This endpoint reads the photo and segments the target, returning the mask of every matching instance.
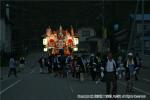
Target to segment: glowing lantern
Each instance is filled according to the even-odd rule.
[[[47,45],[48,41],[47,43],[47,38],[44,38],[43,41],[43,45]]]
[[[79,44],[79,39],[76,37],[73,38],[74,44],[75,45]]]
[[[74,50],[72,51],[78,51],[78,48],[76,47],[72,49]]]
[[[72,43],[72,39],[68,39],[68,43]]]
[[[49,50],[46,48],[44,48],[43,51],[46,52]]]
[[[70,36],[68,36],[68,42],[69,44],[73,42],[72,37]]]
[[[50,42],[54,42],[54,39],[50,39]]]
[[[69,33],[66,29],[65,31],[63,30],[61,24],[60,27],[58,31],[52,31],[50,27],[46,29],[46,33],[45,34],[47,35],[43,35],[46,37],[43,40],[43,45],[46,47],[43,49],[45,53],[46,52],[48,51],[52,53],[50,54],[59,54],[60,49],[63,49],[64,54],[68,55],[69,54],[73,51],[71,50],[75,51],[78,51],[78,47],[77,46],[79,43],[79,39],[76,35],[75,37],[74,31],[72,26],[71,29],[71,33]]]

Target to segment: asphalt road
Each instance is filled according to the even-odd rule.
[[[37,64],[35,59],[34,62],[30,63],[30,65],[28,64],[23,72],[19,73],[17,78],[16,79],[13,75],[9,78],[5,78],[5,79],[0,81],[1,85],[0,94],[1,100],[95,100],[93,99],[82,99],[76,98],[80,95],[105,95],[105,83],[101,82],[100,82],[97,84],[89,79],[91,78],[86,78],[86,80],[82,82],[81,82],[78,80],[71,78],[73,77],[64,78],[54,77],[54,75],[52,74],[40,74],[39,71],[39,67],[38,62]],[[150,100],[150,79],[149,74],[150,76],[150,70],[149,68],[145,68],[145,71],[144,68],[141,72],[141,74],[139,77],[139,81],[135,81],[135,87],[134,85],[135,93],[129,94],[130,95],[144,95],[147,97],[144,99],[129,99],[132,100]],[[127,94],[125,91],[125,85],[126,85],[125,81],[118,80],[118,94],[122,95],[124,94],[128,95]],[[120,99],[123,100],[128,100],[126,99]],[[104,100],[106,99],[102,99],[100,100]],[[95,99],[98,100],[100,99]]]

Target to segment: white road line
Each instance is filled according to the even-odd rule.
[[[74,91],[69,81],[68,77],[67,76],[68,85],[72,93],[74,92]]]
[[[6,88],[1,91],[0,90],[0,95],[6,91],[10,88],[14,86],[22,80],[19,80],[17,81]]]
[[[149,82],[150,82],[150,80],[148,79],[143,78],[142,80]]]
[[[150,96],[150,93],[141,89],[134,87],[133,86],[134,89],[140,92],[142,92]],[[119,83],[125,86],[127,85],[125,84],[124,83],[119,81]]]
[[[70,89],[72,93],[74,92],[72,87],[70,85]]]

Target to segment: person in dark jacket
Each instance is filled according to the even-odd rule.
[[[67,77],[66,72],[66,65],[65,67],[66,63],[66,56],[65,58],[64,54],[61,54],[58,58],[58,60],[60,68],[59,67],[60,71],[60,76],[64,77],[63,78]]]
[[[53,61],[53,55],[49,55],[48,59],[47,60],[48,73],[50,73],[48,74],[52,73],[52,69]]]
[[[97,68],[98,64],[98,61],[94,55],[93,53],[90,58],[90,64],[89,62],[91,76],[93,81],[96,81],[97,70],[98,66]]]
[[[21,57],[19,61],[19,71],[23,71],[25,66],[25,58],[23,57]]]
[[[137,52],[134,59],[136,60],[136,66],[138,67],[136,67],[135,80],[138,80],[138,75],[140,70],[142,66],[142,60],[138,53]]]
[[[45,59],[43,55],[39,60],[38,63],[39,61],[40,67],[40,73],[43,74],[44,72],[45,63]]]
[[[82,56],[80,56],[78,57],[77,66],[79,66],[79,77],[80,81],[83,81],[84,80],[84,76],[85,70],[84,64]]]
[[[58,56],[56,55],[54,55],[52,61],[52,63],[54,67],[53,69],[55,74],[54,76],[57,77],[59,75],[60,71],[60,67],[58,59]]]

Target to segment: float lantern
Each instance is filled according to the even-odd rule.
[[[73,48],[73,51],[78,51],[78,47],[74,47],[76,48]]]
[[[47,45],[47,38],[44,38],[43,41],[43,45]]]
[[[75,45],[79,44],[79,40],[78,37],[75,37],[73,38],[74,42]]]
[[[46,48],[44,48],[43,51],[46,52],[49,50]]]

